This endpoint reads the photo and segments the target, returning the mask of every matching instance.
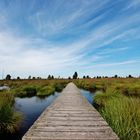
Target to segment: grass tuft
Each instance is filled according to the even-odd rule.
[[[97,106],[99,111],[112,128],[120,138],[122,140],[139,140],[140,138],[140,107],[139,109],[140,103],[138,98],[133,98],[127,97],[121,94],[119,94],[110,90],[108,90],[104,93],[96,93],[94,97],[94,101],[96,106]]]
[[[22,117],[21,114],[20,114],[16,112],[14,112],[13,106],[14,100],[14,96],[12,94],[8,93],[0,93],[0,133],[4,133],[5,132],[10,133],[14,133],[17,129],[18,131],[19,125],[20,127],[21,117]]]

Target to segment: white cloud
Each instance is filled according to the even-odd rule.
[[[119,52],[125,51],[131,48],[129,47],[120,47],[116,48],[108,48],[100,51],[96,54],[102,55],[107,54],[117,53],[116,52],[118,53]]]
[[[77,63],[81,60],[82,56],[82,54],[77,55],[78,51],[77,49],[71,47],[71,49],[70,50],[61,46],[62,47],[54,47],[53,45],[47,44],[44,41],[43,45],[42,43],[43,47],[41,45],[39,50],[35,46],[35,48],[31,45],[36,43],[32,41],[35,39],[29,38],[28,39],[17,37],[9,33],[0,33],[0,64],[1,70],[4,69],[8,73],[14,73],[12,74],[20,73],[24,73],[26,76],[26,73],[36,73],[44,71],[43,72],[47,73],[51,72],[60,71],[63,69],[68,68],[72,68],[73,65],[77,65]],[[44,47],[44,45],[48,46]]]
[[[79,3],[78,1],[70,4],[71,3],[69,3],[65,1],[62,5],[62,2],[56,3],[56,6],[55,3],[51,9],[44,10],[46,9],[41,9],[29,17],[29,21],[35,28],[37,30],[42,34],[45,35],[47,34],[48,35],[59,33],[63,31],[63,32],[67,32],[67,30],[71,30],[68,28],[72,28],[71,26],[78,23],[82,21],[82,22],[88,17],[93,14],[102,9],[105,4],[107,4],[109,0],[97,2],[98,1],[87,1],[84,0]]]
[[[112,20],[108,20],[108,21],[90,30],[86,28],[93,25],[103,19],[107,14],[105,12],[83,24],[76,24],[80,21],[83,21],[100,10],[103,9],[104,5],[108,3],[108,0],[99,2],[95,1],[91,5],[91,1],[84,0],[82,4],[77,7],[72,8],[74,9],[66,9],[66,13],[63,14],[63,9],[59,16],[59,13],[62,5],[57,5],[51,9],[46,9],[49,11],[45,11],[43,8],[28,17],[27,18],[32,26],[40,33],[38,34],[33,34],[34,38],[27,35],[22,37],[18,35],[19,31],[16,28],[12,29],[9,27],[5,30],[1,28],[0,31],[0,66],[2,71],[3,67],[7,73],[19,74],[28,75],[29,73],[38,74],[49,73],[53,73],[64,71],[72,71],[78,69],[91,69],[95,67],[109,67],[125,65],[134,64],[140,61],[131,60],[111,63],[106,58],[109,58],[111,53],[116,52],[125,51],[129,49],[129,47],[122,46],[121,48],[117,43],[117,48],[112,48],[106,49],[106,46],[108,46],[114,42],[122,40],[125,41],[132,41],[139,38],[139,28],[135,27],[135,29],[132,25],[136,25],[140,22],[139,13],[133,13],[128,16],[118,16]],[[86,34],[82,37],[79,37],[73,40],[69,43],[58,42],[49,42],[47,37],[58,33],[60,35],[68,31],[71,35],[75,35],[76,31],[85,30]],[[6,28],[6,23],[8,19],[8,15],[5,13],[6,15],[0,15],[0,25],[3,24]],[[49,35],[41,38],[40,34]],[[74,28],[71,29],[69,28],[74,25]],[[105,58],[108,62],[104,63]],[[68,8],[73,5],[68,5]],[[103,63],[97,64],[96,63],[102,62]],[[102,47],[103,51],[100,51]],[[89,52],[91,54],[87,56]]]

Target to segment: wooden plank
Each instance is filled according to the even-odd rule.
[[[119,139],[115,133],[113,131],[108,125],[107,123],[101,116],[93,106],[89,104],[87,100],[80,94],[80,90],[72,83],[69,83],[67,86],[59,96],[41,115],[27,132],[22,139],[23,140],[53,140],[51,139],[56,140],[75,139],[80,140],[78,139],[85,140],[83,139],[90,140],[117,140]]]
[[[79,132],[84,131],[84,132],[87,131],[89,132],[92,131],[96,132],[101,131],[112,131],[109,126],[104,126],[90,127],[85,127],[87,126],[82,127],[78,126],[79,127],[73,126],[66,126],[68,127],[64,126],[54,126],[56,127],[50,126],[51,127],[47,126],[46,127],[42,126],[36,126],[38,127],[34,127],[34,131],[41,131],[39,130],[44,131],[48,131],[46,132],[53,131],[59,132],[62,131],[62,132],[65,131],[63,132],[72,131],[76,132],[79,131]]]

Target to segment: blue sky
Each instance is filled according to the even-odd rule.
[[[9,73],[14,77],[20,76],[24,78],[30,75],[35,76],[47,77],[48,74],[52,74],[56,76],[62,76],[66,77],[73,74],[76,70],[80,76],[85,75],[95,76],[102,75],[112,76],[116,74],[123,76],[130,74],[136,76],[140,75],[140,0],[66,0],[0,0],[0,77],[2,77],[2,71],[5,75]]]

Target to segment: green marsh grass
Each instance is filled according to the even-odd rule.
[[[55,90],[55,89],[54,85],[50,85],[43,87],[37,92],[37,96],[48,96],[52,94],[54,94]]]
[[[14,100],[14,96],[12,94],[4,92],[1,92],[0,95],[0,133],[4,133],[5,132],[10,133],[14,133],[19,128],[22,117],[20,113],[15,112],[13,108]]]
[[[12,93],[12,98],[10,98],[11,94],[7,97],[12,100],[13,96],[27,96],[27,93],[31,93],[35,89],[37,93],[36,94],[36,95],[41,96],[47,96],[54,93],[54,91],[62,91],[66,84],[72,81],[73,82],[80,88],[92,91],[93,92],[97,91],[99,92],[95,94],[94,99],[94,103],[101,114],[107,121],[120,138],[120,139],[125,140],[140,140],[140,85],[140,78],[100,78],[98,79],[92,78],[88,79],[77,79],[73,80],[61,79],[47,80],[43,79],[39,80],[40,79],[32,80],[6,80],[0,81],[0,85],[4,85],[5,84],[9,86],[11,90],[8,92]],[[1,109],[0,112],[5,112],[3,113],[1,114],[12,114],[7,116],[5,120],[1,119],[1,124],[7,120],[8,123],[4,123],[6,124],[10,124],[6,126],[1,125],[0,129],[2,130],[2,126],[7,130],[10,132],[15,131],[18,123],[20,119],[19,118],[18,120],[19,116],[18,114],[16,118],[16,114],[17,113],[13,112],[12,104],[6,107],[8,109],[4,109],[4,103],[2,105],[0,104]],[[11,110],[9,111],[6,112],[6,110]],[[6,101],[6,102],[10,102],[11,101]],[[0,92],[0,94],[2,93],[4,92]],[[0,103],[2,102],[0,99]],[[7,118],[9,117],[10,119]]]
[[[97,108],[101,114],[109,124],[116,133],[120,138],[122,140],[139,140],[140,138],[140,99],[138,98],[134,98],[125,96],[121,94],[116,91],[114,91],[111,89],[107,89],[107,90],[105,93],[101,92],[97,92],[94,97],[94,103]]]

